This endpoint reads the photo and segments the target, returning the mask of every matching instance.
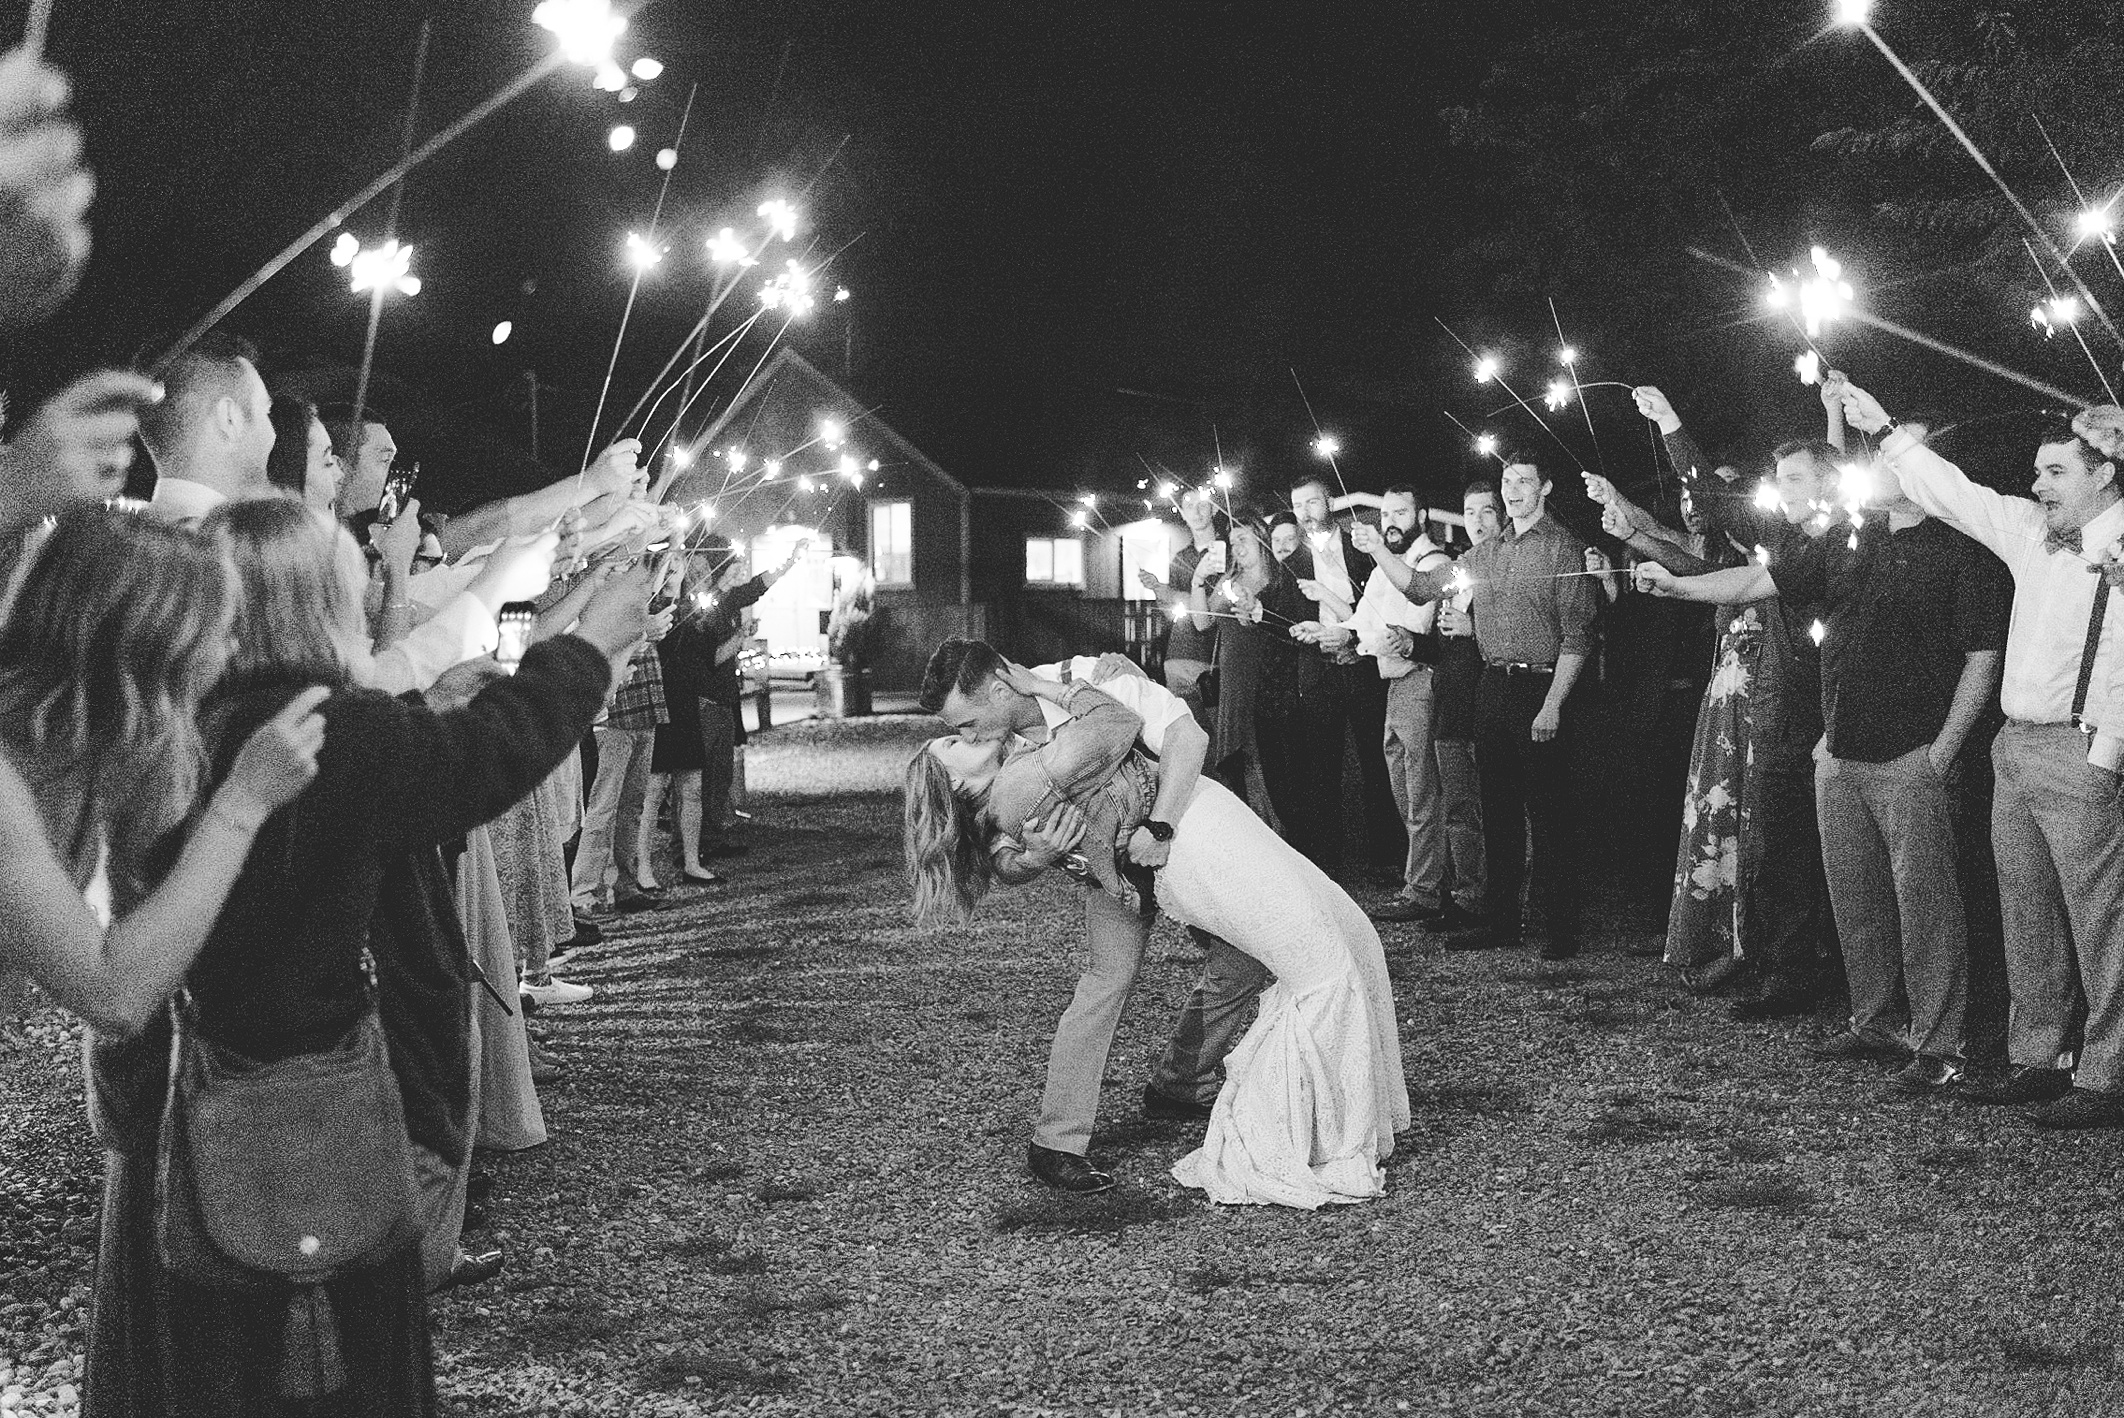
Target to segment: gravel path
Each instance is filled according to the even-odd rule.
[[[1409,928],[1386,928],[1416,1109],[1380,1203],[1317,1214],[1209,1207],[1165,1175],[1194,1131],[1136,1117],[1133,1095],[1191,983],[1197,957],[1180,931],[1161,925],[1116,1045],[1096,1150],[1124,1186],[1091,1201],[1054,1197],[1021,1175],[1048,1032],[1068,997],[1081,933],[1073,896],[1059,883],[998,895],[973,931],[925,939],[905,924],[895,801],[876,793],[816,799],[836,737],[816,729],[753,749],[751,775],[761,818],[727,885],[619,923],[567,973],[599,987],[591,1004],[544,1014],[537,1026],[570,1072],[547,1096],[551,1146],[499,1162],[493,1233],[510,1254],[502,1282],[436,1304],[446,1408],[469,1414],[1571,1414],[2124,1414],[2124,1328],[2116,1311],[2120,1135],[2046,1136],[2007,1114],[1876,1099],[1877,1072],[1801,1062],[1799,1045],[1829,1023],[1744,1029],[1676,988],[1656,963],[1600,949],[1562,968],[1515,956],[1451,955]],[[40,1024],[41,1036],[0,1059],[0,1362],[26,1387],[23,1411],[52,1411],[81,1331],[97,1178],[63,1030]],[[891,781],[918,726],[864,726],[865,781]]]

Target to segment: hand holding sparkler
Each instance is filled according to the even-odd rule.
[[[639,439],[627,438],[616,441],[603,450],[581,476],[582,501],[590,501],[613,492],[628,494],[646,488],[646,482],[637,462],[643,446]]]
[[[1675,583],[1677,579],[1671,571],[1654,561],[1646,560],[1638,563],[1632,571],[1633,589],[1640,593],[1663,598],[1680,599]]]
[[[94,179],[81,161],[82,136],[64,112],[70,92],[66,79],[27,50],[16,50],[0,60],[0,327],[25,324],[51,314],[74,290],[88,257],[92,240],[85,215],[94,195]]]
[[[1657,386],[1639,386],[1631,391],[1640,413],[1658,426],[1661,434],[1672,434],[1681,428],[1682,422],[1667,397]]]
[[[72,383],[35,410],[0,451],[0,520],[21,526],[83,502],[100,501],[119,495],[132,462],[140,410],[161,400],[163,386],[145,376],[128,371],[108,370],[90,374]]]
[[[380,554],[387,576],[395,576],[401,583],[410,573],[423,533],[420,517],[420,504],[418,498],[408,498],[396,519],[386,525],[371,525],[371,536]]]
[[[1292,625],[1289,632],[1293,638],[1306,643],[1330,649],[1336,649],[1348,643],[1354,633],[1345,626],[1323,624],[1319,621],[1309,620]]]
[[[1383,535],[1378,527],[1370,523],[1359,521],[1351,524],[1350,530],[1352,545],[1359,553],[1376,558],[1387,551]]]
[[[1889,427],[1892,421],[1877,399],[1866,391],[1845,379],[1841,386],[1844,418],[1854,428],[1865,434],[1877,433]]]
[[[480,573],[467,588],[493,611],[508,603],[533,600],[545,592],[551,582],[555,555],[560,539],[557,533],[549,530],[536,536],[506,541],[487,556]]]

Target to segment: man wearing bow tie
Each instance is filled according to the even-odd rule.
[[[2036,453],[2033,498],[2009,498],[1979,486],[1893,423],[1873,396],[1851,385],[1843,395],[1847,421],[1864,433],[1890,429],[1880,454],[1917,505],[1990,548],[2012,573],[2016,591],[2000,692],[2007,723],[1992,748],[1997,777],[1992,822],[2007,946],[2011,1077],[2001,1085],[1968,1093],[1975,1102],[2040,1105],[2032,1120],[2057,1128],[2124,1126],[2124,789],[2124,655],[2119,655],[2119,607],[2100,566],[2117,560],[2124,531],[2124,497],[2117,482],[2124,445],[2124,411],[2099,408],[2044,434]]]

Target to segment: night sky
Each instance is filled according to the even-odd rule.
[[[667,70],[625,106],[566,69],[412,177],[400,225],[426,289],[387,308],[378,360],[381,401],[434,476],[482,492],[528,477],[500,449],[527,443],[526,370],[537,371],[545,461],[574,466],[627,291],[624,232],[645,227],[689,84],[701,86],[663,225],[673,251],[643,287],[613,391],[624,410],[699,313],[713,282],[699,242],[715,226],[749,227],[763,197],[800,194],[813,257],[844,248],[826,276],[854,293],[791,330],[791,342],[965,482],[1130,490],[1147,460],[1198,476],[1219,443],[1254,491],[1271,492],[1310,461],[1294,366],[1359,486],[1412,478],[1445,498],[1481,466],[1439,407],[1537,445],[1523,414],[1483,420],[1503,400],[1468,385],[1465,360],[1433,317],[1535,369],[1554,344],[1545,298],[1557,296],[1595,376],[1704,387],[1744,375],[1766,438],[1819,413],[1788,372],[1791,349],[1752,324],[1751,287],[1686,258],[1691,240],[1743,257],[1706,181],[1691,179],[1675,212],[1648,215],[1634,176],[1615,183],[1618,231],[1657,218],[1658,263],[1608,272],[1585,244],[1516,262],[1512,243],[1541,224],[1539,174],[1448,142],[1447,110],[1477,101],[1497,55],[1551,34],[1595,71],[1601,44],[1685,48],[1688,32],[1618,34],[1608,7],[1438,1],[1381,5],[722,3],[664,0],[640,12],[619,53],[656,56]],[[8,352],[10,381],[22,395],[179,328],[396,156],[420,18],[435,18],[418,132],[429,134],[551,48],[528,1],[236,0],[158,5],[59,0],[49,53],[73,75],[100,182],[96,256],[85,288],[61,319]],[[1809,50],[1821,7],[1808,1],[1739,18],[1768,45],[1762,99],[1698,141],[1748,223],[1777,208],[1857,60]],[[285,375],[355,362],[366,308],[327,261],[322,242],[231,318]],[[1820,227],[1862,221],[1872,194],[1816,192],[1755,235],[1786,263]],[[1643,423],[1616,390],[1598,405],[1610,457],[1645,462]],[[631,153],[611,154],[606,131],[623,120],[642,133]],[[728,392],[765,346],[757,334],[723,374]],[[365,241],[381,239],[381,200],[348,223]],[[1665,6],[1713,22],[1733,6]],[[497,350],[488,332],[505,318],[516,336]]]

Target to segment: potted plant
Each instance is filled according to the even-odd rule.
[[[828,658],[815,683],[817,713],[823,718],[866,716],[872,712],[869,661],[877,629],[874,582],[866,567],[843,581],[828,619]]]

